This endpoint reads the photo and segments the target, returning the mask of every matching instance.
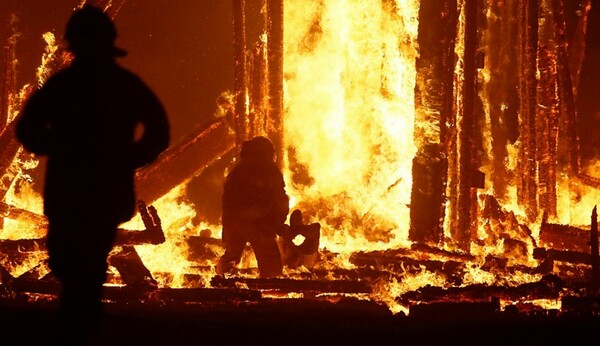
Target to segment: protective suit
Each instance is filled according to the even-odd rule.
[[[283,228],[289,211],[289,198],[286,193],[283,175],[274,161],[274,148],[270,140],[264,137],[256,137],[243,143],[240,154],[240,160],[226,177],[222,198],[222,237],[226,247],[226,252],[221,258],[217,267],[217,275],[232,272],[239,263],[246,244],[250,243],[257,260],[260,276],[264,278],[277,276],[282,274],[282,262],[276,238]]]

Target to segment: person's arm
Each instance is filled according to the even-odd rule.
[[[150,89],[145,87],[140,90],[140,124],[143,128],[143,132],[139,140],[135,143],[134,152],[134,164],[136,168],[141,167],[155,160],[161,152],[168,148],[170,139],[170,127],[165,110],[161,103]]]
[[[50,109],[48,92],[45,89],[41,89],[31,95],[21,112],[13,122],[15,123],[15,133],[16,137],[21,143],[26,150],[38,155],[45,155],[50,152],[52,144],[52,128],[50,120],[51,109]]]
[[[275,182],[272,195],[274,207],[274,214],[278,222],[284,223],[286,221],[289,210],[289,197],[286,191],[284,178],[281,172],[276,168],[276,177],[274,180]]]

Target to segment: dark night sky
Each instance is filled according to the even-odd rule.
[[[210,120],[215,108],[216,99],[221,92],[233,89],[233,57],[231,17],[231,0],[127,0],[115,19],[118,33],[116,44],[129,52],[127,57],[119,59],[120,63],[142,77],[163,102],[171,121],[173,139],[172,144],[177,143],[193,132],[194,128]],[[17,87],[35,80],[34,70],[40,63],[45,44],[41,37],[42,33],[52,31],[58,39],[62,38],[64,27],[73,9],[81,0],[0,0],[0,42],[2,47],[10,33],[8,23],[12,13],[20,18],[15,27],[22,34],[17,46],[18,72]],[[250,25],[248,41],[252,41],[261,28],[259,9],[250,8],[248,21]],[[4,65],[4,55],[0,59]]]

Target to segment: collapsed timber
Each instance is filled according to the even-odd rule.
[[[194,273],[186,274],[182,288],[160,286],[137,252],[135,245],[156,245],[166,242],[159,215],[152,203],[183,182],[197,175],[223,157],[235,150],[235,134],[230,129],[230,119],[223,118],[204,125],[180,144],[171,148],[155,162],[139,171],[136,178],[140,199],[138,211],[145,226],[144,230],[119,230],[116,246],[108,261],[116,271],[120,284],[105,286],[107,301],[120,305],[140,304],[221,306],[245,304],[269,304],[274,301],[292,306],[301,301],[322,306],[339,306],[376,310],[389,315],[390,298],[380,298],[394,294],[385,283],[395,282],[402,284],[407,276],[428,272],[446,278],[446,285],[426,285],[391,297],[393,303],[407,308],[411,316],[439,315],[439,309],[450,308],[456,313],[492,315],[519,312],[527,314],[574,314],[600,315],[600,296],[598,292],[598,235],[595,208],[590,228],[579,227],[541,222],[538,244],[529,228],[519,223],[513,213],[504,211],[493,196],[483,195],[482,218],[489,238],[500,239],[509,256],[528,256],[528,244],[534,244],[533,258],[539,263],[535,266],[510,263],[508,256],[488,255],[481,259],[465,251],[452,251],[422,242],[415,242],[412,247],[368,252],[355,252],[349,257],[350,270],[335,264],[338,254],[322,249],[318,265],[309,271],[290,272],[285,278],[259,279],[255,268],[240,270],[238,275],[227,277],[214,276],[213,268],[206,264],[206,260],[214,260],[223,246],[221,240],[204,235],[186,237],[189,261],[197,264]],[[49,272],[44,260],[38,265],[15,278],[5,267],[0,266],[0,300],[6,303],[44,301],[54,302],[59,290],[58,283]],[[21,262],[26,256],[45,252],[44,239],[0,240],[3,265]],[[45,216],[1,202],[0,213],[4,217],[44,229],[47,225]],[[542,279],[520,283],[509,283],[506,279],[496,279],[490,284],[471,284],[464,279],[473,266],[498,278],[505,278],[520,274],[537,275]],[[560,308],[541,307],[535,304],[536,300],[551,300]],[[8,172],[15,151],[4,161],[3,172]],[[10,142],[9,131],[3,131],[0,139]]]
[[[541,280],[519,284],[511,284],[499,280],[491,284],[469,284],[464,281],[469,266],[477,260],[475,256],[420,244],[405,248],[353,253],[350,257],[351,270],[333,265],[338,254],[321,249],[319,264],[310,271],[291,272],[284,277],[268,279],[258,278],[256,268],[241,269],[237,275],[223,277],[213,275],[210,266],[201,267],[202,260],[215,256],[215,248],[224,247],[220,239],[203,236],[189,236],[187,240],[190,251],[188,260],[199,263],[198,269],[204,274],[185,274],[185,288],[159,287],[153,275],[146,267],[136,250],[135,245],[164,243],[165,239],[159,215],[155,208],[140,201],[138,207],[145,226],[145,230],[130,230],[120,229],[115,248],[108,261],[117,271],[123,284],[105,286],[105,300],[117,306],[145,305],[152,306],[198,306],[208,308],[263,304],[291,308],[300,303],[327,309],[346,309],[375,312],[385,315],[392,313],[379,297],[387,287],[381,286],[381,282],[402,282],[406,276],[424,271],[441,275],[450,283],[450,287],[428,285],[396,295],[393,299],[396,303],[408,308],[410,317],[438,318],[442,310],[453,315],[473,318],[501,316],[600,316],[600,298],[598,280],[598,248],[593,241],[598,239],[597,224],[593,222],[590,230],[569,226],[544,223],[540,230],[540,245],[533,250],[538,266],[510,265],[506,258],[488,255],[479,269],[505,278],[517,273],[540,274]],[[10,304],[45,303],[53,304],[59,292],[59,284],[47,270],[45,261],[41,261],[39,265],[17,277],[13,277],[4,267],[0,265],[0,301]],[[18,262],[28,255],[45,251],[43,239],[0,240],[0,248],[5,256],[4,263]],[[0,209],[6,218],[21,217],[25,214],[2,203]],[[556,308],[539,307],[535,302],[541,300],[557,302]],[[505,243],[515,248],[519,247],[519,241],[506,236]],[[203,275],[212,277],[208,283],[202,280]],[[44,216],[35,215],[41,223]],[[597,216],[594,208],[592,220]],[[29,213],[29,220],[36,214]]]
[[[146,304],[168,305],[233,306],[241,304],[282,304],[291,307],[300,301],[327,307],[341,306],[390,314],[388,303],[379,296],[393,294],[385,284],[391,282],[402,283],[405,277],[425,272],[443,276],[450,287],[427,285],[392,296],[394,303],[408,308],[411,316],[439,316],[439,309],[451,309],[453,314],[492,315],[514,313],[545,315],[566,314],[599,315],[600,311],[598,248],[597,214],[594,208],[590,228],[585,228],[541,222],[538,245],[527,227],[519,224],[512,213],[504,211],[492,196],[484,196],[482,214],[491,235],[502,240],[505,251],[513,256],[527,256],[527,243],[534,244],[533,257],[539,263],[535,266],[510,263],[507,256],[488,255],[482,260],[476,256],[462,251],[452,251],[421,243],[414,243],[411,247],[367,252],[355,252],[349,257],[350,270],[335,264],[338,254],[322,249],[318,263],[311,271],[292,271],[282,278],[259,279],[256,268],[242,269],[235,276],[217,277],[205,260],[214,260],[223,246],[221,240],[203,234],[186,238],[189,251],[187,261],[198,264],[194,273],[186,274],[182,288],[161,287],[136,251],[135,245],[157,245],[165,242],[159,212],[145,201],[154,201],[182,182],[198,173],[235,148],[233,135],[224,118],[204,126],[182,143],[172,148],[156,162],[140,171],[136,178],[142,200],[138,203],[138,211],[144,224],[144,230],[119,230],[115,249],[109,258],[109,264],[116,269],[121,284],[105,286],[106,301],[119,305]],[[0,300],[9,303],[53,302],[58,295],[59,285],[47,268],[45,261],[15,278],[5,267],[0,266]],[[20,263],[26,256],[45,252],[44,239],[20,239],[16,240],[0,240],[0,250],[4,255],[3,264]],[[542,279],[520,284],[497,279],[491,284],[471,284],[465,280],[468,270],[475,265],[484,272],[503,278],[518,274],[537,275]],[[47,224],[44,216],[1,202],[0,213],[3,217],[45,228]],[[534,304],[538,300],[554,301],[559,308],[545,308]],[[164,172],[180,172],[176,176]]]

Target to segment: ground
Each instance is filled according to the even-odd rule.
[[[204,344],[227,345],[239,342],[263,345],[308,345],[404,344],[435,345],[445,344],[478,345],[529,345],[566,342],[572,344],[597,340],[600,329],[600,319],[594,316],[565,318],[544,316],[513,316],[499,315],[494,317],[436,316],[413,318],[387,313],[376,309],[335,304],[315,304],[294,298],[293,302],[281,300],[249,304],[233,304],[207,307],[200,305],[169,305],[165,306],[145,304],[125,305],[108,305],[106,319],[95,340],[97,345],[199,345]],[[56,306],[46,303],[13,303],[0,304],[1,340],[21,345],[39,345],[48,344]]]

